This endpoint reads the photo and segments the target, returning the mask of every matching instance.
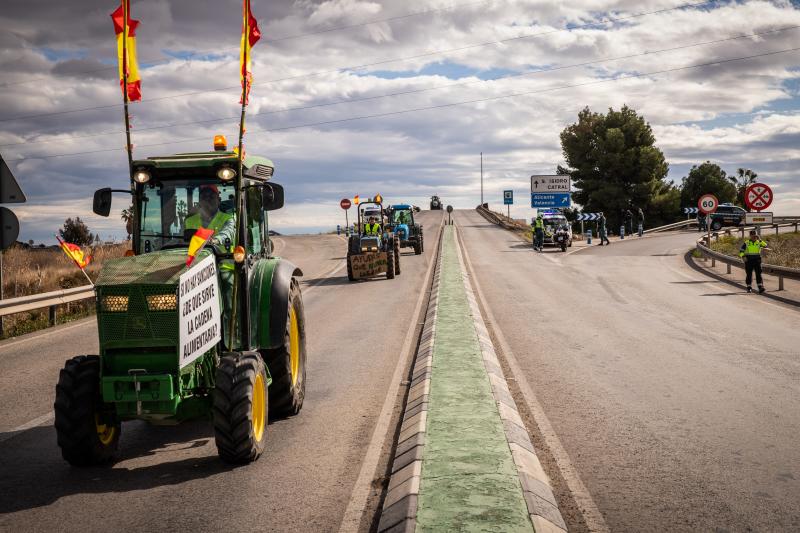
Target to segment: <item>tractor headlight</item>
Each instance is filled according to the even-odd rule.
[[[220,168],[216,173],[219,179],[223,181],[228,181],[232,179],[236,176],[236,171],[229,167],[225,166]]]
[[[140,184],[144,184],[148,182],[151,177],[149,172],[143,169],[139,169],[134,172],[133,177],[134,181]]]
[[[171,311],[177,309],[177,297],[175,293],[170,294],[163,294],[147,295],[146,298],[148,309],[150,311]]]
[[[104,312],[127,312],[129,300],[129,296],[125,295],[107,295],[102,298],[101,305]]]

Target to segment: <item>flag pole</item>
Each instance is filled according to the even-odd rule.
[[[136,193],[135,183],[133,179],[133,163],[130,124],[128,87],[128,74],[129,66],[127,46],[129,31],[129,0],[121,0],[123,11],[123,37],[122,41],[123,53],[122,61],[123,85],[124,117],[126,140],[126,149],[128,164],[128,170],[130,186],[134,205],[135,205]],[[139,238],[138,223],[138,218],[134,209],[132,220],[132,225],[133,251],[138,250]]]

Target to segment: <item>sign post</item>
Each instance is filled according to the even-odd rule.
[[[453,210],[453,209],[452,205],[448,205],[446,208],[448,215],[448,225],[452,225],[451,214]]]
[[[508,206],[507,209],[507,215],[510,220],[510,205],[513,205],[513,190],[505,190],[503,194],[504,194],[504,204]]]
[[[349,198],[343,198],[340,202],[340,207],[345,211],[346,221],[345,227],[346,229],[346,235],[350,236],[349,235],[349,226],[348,211],[351,206],[351,202]]]
[[[770,187],[762,183],[755,183],[747,187],[744,197],[746,206],[751,210],[759,213],[769,207],[773,200],[773,193]],[[760,221],[755,222],[759,236],[761,235],[761,225],[767,222]],[[770,224],[772,219],[770,212]],[[748,217],[746,216],[746,222]]]
[[[710,247],[711,241],[710,242],[711,232],[711,224],[710,215],[716,211],[719,205],[718,199],[712,194],[703,194],[698,201],[698,210],[706,216],[707,236],[707,246]]]

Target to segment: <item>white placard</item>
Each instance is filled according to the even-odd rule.
[[[220,341],[222,324],[219,301],[219,287],[217,273],[217,266],[213,255],[209,255],[180,276],[178,301],[179,319],[179,366],[183,367],[191,363]]]
[[[745,225],[769,225],[773,224],[773,212],[746,212],[745,215]]]
[[[566,192],[567,193],[571,192],[571,177],[567,175],[533,175],[531,178],[531,192],[548,193]]]

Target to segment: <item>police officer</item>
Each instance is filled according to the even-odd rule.
[[[376,218],[374,216],[369,218],[369,222],[365,226],[365,235],[372,236],[377,236],[381,234],[381,226],[376,222]]]
[[[598,229],[598,233],[601,239],[600,245],[607,244],[611,244],[607,236],[606,224],[607,222],[603,212],[599,212],[599,217],[597,223]]]
[[[741,245],[739,256],[745,261],[747,293],[752,292],[752,278],[754,270],[759,293],[765,292],[762,276],[761,261],[762,263],[761,252],[762,248],[768,250],[766,241],[761,240],[755,230],[751,230],[748,239]]]
[[[642,208],[638,208],[637,218],[638,222],[638,236],[641,237],[643,236],[644,216],[644,214]]]
[[[544,223],[543,218],[541,214],[537,214],[537,216],[533,224],[534,230],[534,237],[533,246],[534,250],[542,251],[544,235]]]

